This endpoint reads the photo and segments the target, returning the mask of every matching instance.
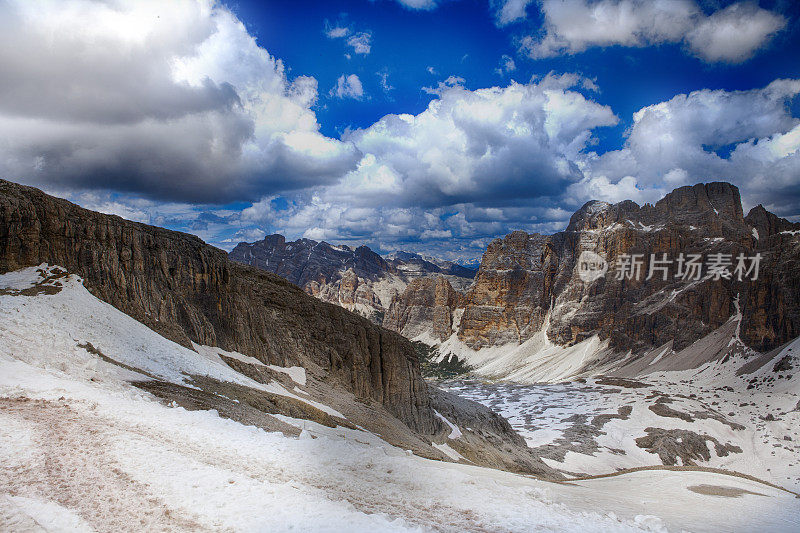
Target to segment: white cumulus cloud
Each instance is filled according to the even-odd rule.
[[[581,163],[588,180],[580,186],[592,191],[591,179],[596,179],[598,187],[610,179],[614,183],[627,176],[634,178],[639,188],[663,191],[679,186],[704,181],[730,181],[739,186],[745,197],[765,199],[780,210],[800,201],[800,119],[792,115],[788,105],[800,92],[800,80],[781,80],[773,82],[764,88],[744,91],[704,90],[678,95],[667,101],[642,108],[633,115],[633,122],[623,148],[595,157],[588,154]]]
[[[528,5],[534,2],[534,0],[491,0],[491,5],[495,15],[495,21],[497,25],[502,27],[519,20],[526,18],[526,10]]]
[[[592,47],[624,46],[639,47],[669,43],[682,43],[693,54],[708,62],[740,63],[750,58],[788,23],[784,16],[761,8],[754,2],[738,2],[707,16],[693,0],[543,0],[540,5],[544,20],[543,35],[528,35],[522,39],[522,49],[535,58],[580,53]],[[500,13],[509,6],[516,5],[517,0],[511,0],[500,9]]]
[[[329,193],[338,196],[355,196],[361,201],[410,206],[422,204],[440,206],[463,202],[559,195],[569,183],[582,177],[573,160],[592,142],[592,129],[617,124],[617,118],[609,107],[592,102],[579,92],[570,89],[580,78],[573,76],[549,76],[539,82],[523,85],[512,82],[509,86],[471,91],[458,84],[444,86],[425,111],[417,115],[388,115],[368,128],[349,132],[344,139],[353,143],[364,156],[357,169],[347,174],[340,184],[330,188]]]
[[[341,99],[350,98],[358,100],[364,98],[364,92],[362,82],[356,74],[351,74],[349,75],[341,75],[337,80],[336,84],[330,92],[331,95]]]
[[[353,50],[355,54],[366,55],[371,52],[371,43],[372,35],[368,32],[359,32],[347,38],[347,43]]]
[[[11,0],[0,4],[0,138],[0,175],[25,182],[65,188],[112,188],[160,197],[196,201],[258,198],[269,190],[300,188],[327,182],[351,168],[356,159],[351,145],[321,135],[312,106],[317,98],[316,80],[307,76],[289,80],[282,62],[260,48],[234,14],[211,0],[119,1],[111,4],[86,0],[38,1]]]

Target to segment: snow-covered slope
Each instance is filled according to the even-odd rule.
[[[521,344],[513,343],[474,350],[462,342],[455,333],[437,348],[439,360],[455,355],[459,359],[474,369],[475,375],[494,380],[503,380],[518,383],[559,382],[582,375],[586,369],[598,361],[608,352],[608,343],[594,336],[572,346],[562,346],[553,343],[548,339],[546,325],[550,322],[546,317],[543,329]],[[423,342],[432,340],[423,335],[415,339]]]
[[[616,470],[658,465],[693,465],[731,470],[755,476],[793,490],[800,489],[800,338],[773,352],[762,354],[747,347],[739,337],[742,315],[737,312],[724,325],[677,353],[670,343],[638,356],[614,353],[594,336],[567,348],[550,343],[545,329],[523,343],[472,350],[454,336],[438,346],[440,359],[454,355],[472,367],[471,378],[445,383],[450,390],[484,404],[506,417],[548,465],[572,476],[596,475]]]
[[[166,340],[90,295],[77,279],[45,266],[0,276],[0,530],[5,531],[488,531],[681,531],[795,531],[800,525],[800,501],[793,495],[756,481],[708,472],[649,471],[563,484],[549,483],[501,471],[424,459],[392,446],[371,433],[276,415],[275,420],[297,431],[271,432],[222,418],[213,410],[190,411],[160,401],[129,382],[156,378],[192,387],[200,375],[252,387],[267,387],[276,394],[299,397],[278,384],[253,383],[224,363],[246,357],[199,346],[196,352]],[[295,368],[282,370],[301,391],[305,373]],[[467,428],[451,427],[451,438]]]
[[[453,391],[484,404],[505,416],[549,465],[572,475],[589,475],[645,466],[690,464],[736,471],[755,476],[796,491],[800,489],[800,373],[800,338],[771,354],[760,354],[747,350],[736,337],[723,339],[717,331],[691,353],[681,352],[673,356],[673,363],[707,361],[694,368],[668,371],[642,372],[639,378],[598,376],[559,383],[520,384],[455,381],[446,385]],[[655,361],[668,348],[649,357]],[[650,366],[659,368],[659,361],[651,362]]]
[[[263,384],[233,370],[219,358],[220,354],[237,359],[252,358],[210,347],[196,346],[196,352],[162,337],[140,323],[90,294],[77,276],[67,274],[63,269],[44,264],[3,275],[0,298],[0,320],[3,325],[3,334],[0,338],[0,350],[22,361],[46,367],[55,364],[57,368],[66,369],[84,378],[98,380],[119,378],[144,381],[155,378],[179,385],[193,387],[192,376],[205,376],[291,398],[311,405],[333,416],[344,418],[342,414],[326,406],[290,392],[277,382]],[[60,354],[56,360],[41,357],[47,352]],[[25,292],[43,297],[25,297]]]

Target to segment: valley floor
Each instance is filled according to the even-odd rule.
[[[304,428],[298,438],[271,433],[218,417],[213,411],[192,411],[162,405],[141,391],[77,381],[54,369],[39,369],[4,355],[0,359],[0,527],[5,531],[207,531],[344,531],[576,531],[690,530],[695,531],[796,531],[800,523],[800,499],[759,482],[707,472],[647,471],[572,483],[554,484],[489,469],[423,459],[388,445],[366,432],[328,428],[309,422],[285,419]]]
[[[445,388],[483,404],[503,415],[547,464],[574,477],[600,474],[651,465],[694,465],[728,470],[750,475],[796,492],[800,492],[800,396],[793,389],[762,391],[742,387],[712,386],[654,376],[634,380],[608,378],[592,379],[554,384],[521,385],[472,381],[453,381],[443,384]]]
[[[130,383],[148,374],[179,384],[188,375],[207,375],[289,397],[301,397],[278,385],[252,383],[200,346],[194,351],[170,342],[91,296],[76,279],[67,277],[44,281],[56,271],[43,267],[0,276],[0,531],[550,531],[797,531],[800,527],[800,500],[792,492],[752,479],[705,471],[646,470],[593,479],[554,483],[471,465],[425,459],[388,444],[372,433],[273,415],[276,427],[290,425],[300,430],[298,435],[248,426],[219,416],[214,410],[191,411],[159,399]],[[553,444],[562,434],[578,447],[582,438],[567,428],[575,426],[574,414],[606,435],[591,433],[607,472],[633,463],[611,463],[615,447],[633,455],[634,449],[622,433],[635,431],[621,424],[628,405],[633,419],[652,411],[625,387],[593,383],[525,388],[454,381],[450,387],[495,407],[511,418],[535,448]],[[552,465],[577,473],[601,473],[600,464],[578,465],[570,453],[541,449]],[[661,402],[677,411],[689,409],[676,390],[663,390],[677,400]],[[300,368],[290,370],[298,395],[306,378]],[[721,423],[715,436],[722,446],[731,444],[722,431],[738,431]],[[656,455],[642,451],[649,464],[660,464]],[[597,417],[610,412],[623,418]]]

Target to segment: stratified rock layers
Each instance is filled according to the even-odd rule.
[[[674,350],[682,349],[725,323],[739,309],[743,316],[740,338],[759,352],[773,349],[800,335],[800,247],[799,224],[793,224],[757,206],[744,218],[738,188],[726,183],[712,183],[678,188],[655,204],[640,206],[628,200],[617,204],[589,202],[573,215],[566,230],[549,236],[516,231],[491,243],[485,252],[475,282],[450,312],[463,305],[463,315],[457,327],[449,331],[473,349],[526,341],[545,327],[551,341],[565,346],[595,335],[609,340],[614,351],[638,353],[672,341]],[[758,279],[704,277],[699,280],[675,278],[679,254],[700,254],[705,262],[715,254],[724,254],[734,263],[728,269],[733,272],[738,254],[749,257],[762,254]],[[610,268],[606,275],[588,283],[578,276],[578,258],[583,251],[592,251],[606,259]],[[631,278],[619,277],[615,267],[622,256],[642,254],[641,275]],[[673,260],[666,281],[657,269],[648,280],[651,254]],[[394,319],[385,324],[396,331],[420,333],[421,324]],[[397,301],[418,302],[432,301],[430,296],[403,294]],[[448,336],[440,322],[432,328],[439,339]],[[412,315],[427,318],[426,312],[417,308]],[[439,317],[447,314],[446,310],[437,309]],[[391,311],[401,317],[405,311]]]
[[[394,298],[384,320],[384,327],[397,331],[408,338],[414,338],[421,334],[428,332],[436,340],[442,341],[450,337],[454,324],[456,310],[464,307],[464,296],[455,290],[442,275],[435,278],[430,277],[413,280],[403,294]]]
[[[266,363],[288,366],[298,364],[325,376],[327,380],[352,392],[356,397],[378,402],[414,430],[429,435],[436,427],[427,390],[412,347],[405,339],[341,308],[315,300],[279,276],[228,260],[226,253],[207,245],[196,237],[89,211],[31,188],[0,180],[0,273],[46,262],[57,264],[83,277],[90,292],[170,339],[187,346],[193,341],[251,355]]]

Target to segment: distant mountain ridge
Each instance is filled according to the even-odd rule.
[[[380,323],[394,296],[402,292],[411,280],[424,277],[443,275],[459,290],[464,290],[471,284],[476,271],[453,263],[405,251],[393,252],[384,258],[364,245],[354,248],[345,245],[339,246],[307,239],[300,239],[289,243],[281,234],[275,234],[253,243],[239,243],[229,254],[230,259],[272,272],[285,278],[315,297],[359,313]]]

